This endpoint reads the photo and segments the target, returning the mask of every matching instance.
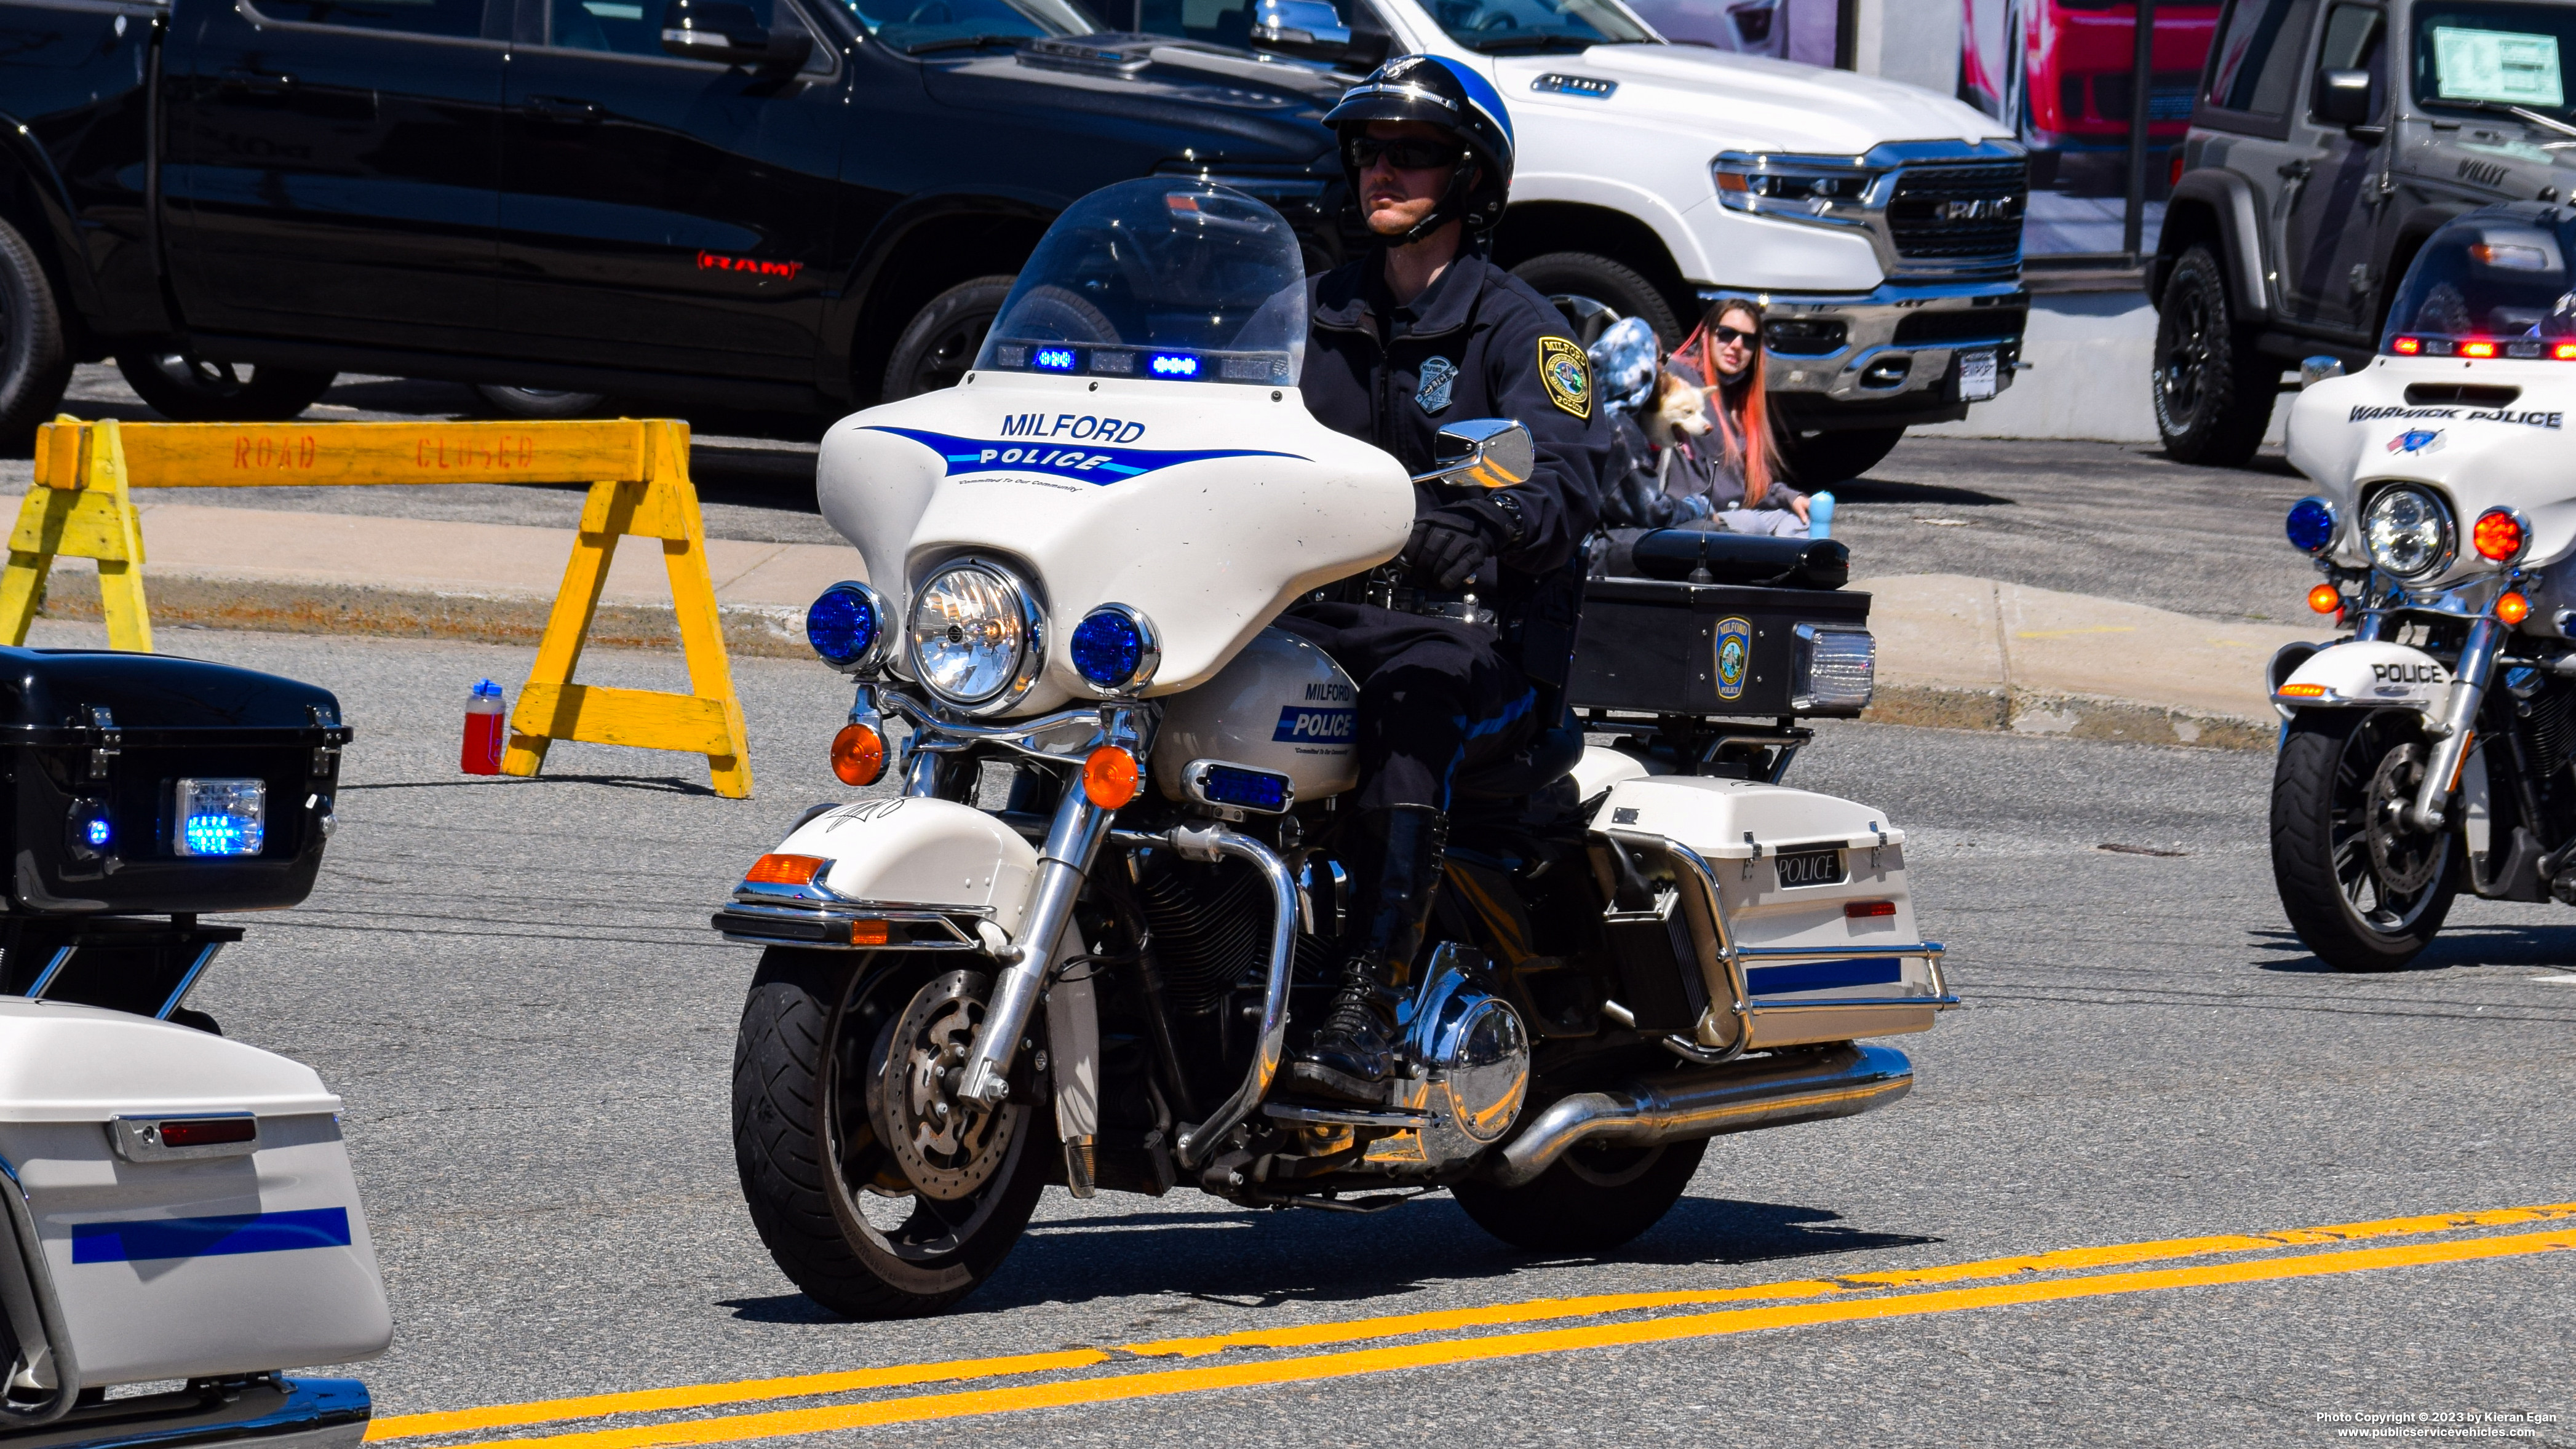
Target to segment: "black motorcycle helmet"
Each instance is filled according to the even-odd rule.
[[[1359,169],[1353,162],[1348,145],[1372,121],[1422,121],[1440,127],[1465,143],[1446,194],[1427,217],[1398,240],[1403,244],[1419,241],[1453,218],[1462,219],[1471,233],[1485,234],[1501,219],[1514,165],[1514,135],[1502,97],[1485,78],[1460,63],[1432,55],[1412,54],[1391,59],[1344,95],[1324,119],[1344,139],[1343,166],[1353,206],[1359,204]]]

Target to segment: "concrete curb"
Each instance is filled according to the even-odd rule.
[[[2104,697],[2011,689],[1983,690],[1922,685],[1881,685],[1863,721],[1936,728],[2015,732],[2019,734],[2210,748],[2269,751],[2275,747],[2279,723]]]

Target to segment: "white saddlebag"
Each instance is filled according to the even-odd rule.
[[[7,1208],[9,1239],[0,1240],[0,1270],[15,1277],[0,1298],[22,1308],[32,1295],[69,1341],[70,1376],[82,1387],[249,1373],[373,1358],[388,1345],[392,1325],[336,1116],[340,1104],[310,1068],[267,1051],[166,1022],[97,1008],[0,998],[0,1205]],[[58,1352],[20,1375],[53,1388],[63,1368]],[[40,1249],[31,1265],[7,1248],[32,1233]]]
[[[1914,919],[1904,863],[1903,837],[1874,806],[1761,782],[1703,777],[1660,776],[1623,779],[1613,785],[1592,819],[1592,829],[1656,856],[1675,889],[1667,905],[1689,929],[1704,974],[1706,1010],[1694,1035],[1707,1048],[1731,1048],[1740,1033],[1733,1009],[1739,980],[1750,1019],[1748,1050],[1928,1031],[1939,1008],[1954,1003],[1941,977],[1939,945],[1922,941]]]

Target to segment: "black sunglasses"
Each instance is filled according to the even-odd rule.
[[[1464,150],[1458,143],[1416,137],[1385,139],[1360,135],[1345,139],[1343,150],[1348,164],[1355,169],[1364,170],[1383,157],[1395,168],[1410,170],[1433,169],[1454,166]]]
[[[1712,326],[1712,332],[1720,345],[1731,343],[1755,343],[1758,339],[1757,332],[1740,330],[1721,324]]]

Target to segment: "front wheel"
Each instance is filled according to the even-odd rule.
[[[1473,1181],[1457,1183],[1451,1191],[1467,1215],[1490,1234],[1515,1247],[1546,1254],[1603,1252],[1624,1245],[1656,1225],[1683,1195],[1702,1160],[1706,1139],[1644,1147],[1576,1145],[1534,1181],[1511,1189]]]
[[[147,405],[170,420],[185,422],[274,422],[294,419],[320,398],[336,380],[333,373],[209,361],[170,342],[147,350],[119,353],[115,360],[121,375]]]
[[[2457,890],[2460,850],[2451,831],[2422,832],[2405,825],[2401,812],[2420,787],[2431,746],[2414,711],[2330,709],[2304,711],[2290,725],[2276,764],[2271,806],[2271,850],[2277,888],[2288,919],[2303,943],[2330,966],[2343,971],[2386,971],[2400,969],[2429,944],[2442,926]]]
[[[2282,369],[2277,360],[2265,357],[2239,327],[2223,266],[2207,245],[2196,245],[2184,252],[2168,278],[2160,303],[2157,332],[2152,355],[2151,400],[2160,436],[2170,457],[2184,463],[2231,467],[2243,466],[2259,449],[2277,399]]]
[[[938,972],[871,954],[770,948],[754,978],[738,1035],[733,1084],[733,1118],[738,1170],[753,1221],[776,1264],[801,1290],[828,1309],[858,1319],[891,1319],[937,1313],[990,1278],[1020,1236],[1052,1171],[1052,1117],[1015,1094],[999,1110],[970,1109],[953,1094],[971,1034],[982,1018],[989,983],[973,971]]]
[[[1682,341],[1679,324],[1670,305],[1650,280],[1632,268],[1606,257],[1580,252],[1554,252],[1532,258],[1512,268],[1512,274],[1551,299],[1572,318],[1592,318],[1607,314],[1608,322],[1627,317],[1642,318],[1655,333],[1661,346],[1669,348]],[[1587,345],[1599,335],[1597,328],[1592,336],[1577,339]]]
[[[908,324],[893,347],[882,383],[881,401],[889,402],[957,385],[975,364],[986,336],[1017,279],[1006,274],[973,279],[948,289],[931,300]]]

